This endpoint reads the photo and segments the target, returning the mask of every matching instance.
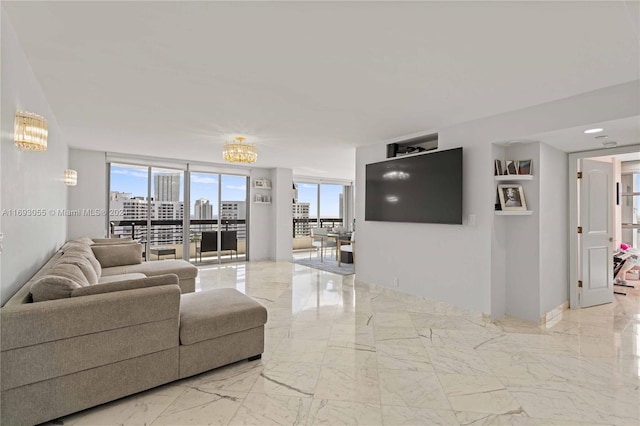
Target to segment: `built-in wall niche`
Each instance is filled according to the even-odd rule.
[[[258,204],[271,204],[271,180],[264,178],[260,179],[254,179],[253,185],[254,191],[253,199],[253,203]]]
[[[387,158],[391,158],[406,155],[414,154],[427,151],[438,149],[438,133],[434,133],[427,135],[421,136],[394,143],[387,144]]]
[[[497,159],[494,162],[494,179],[496,183],[497,195],[495,205],[495,215],[504,216],[513,216],[532,215],[532,211],[527,209],[525,190],[521,182],[533,180],[532,169],[532,160],[508,160],[504,161]]]

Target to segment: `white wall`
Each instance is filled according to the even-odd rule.
[[[271,244],[270,259],[280,261],[288,261],[292,260],[293,228],[292,198],[292,190],[293,176],[292,169],[276,168],[271,170],[273,217],[272,216],[273,236]]]
[[[463,225],[419,224],[364,221],[365,181],[365,164],[382,160],[386,157],[385,144],[358,148],[356,154],[356,210],[357,251],[356,277],[360,280],[393,288],[394,279],[398,278],[400,291],[420,295],[485,312],[490,312],[490,294],[489,283],[491,259],[491,231],[488,212],[494,209],[490,203],[493,165],[490,143],[483,146],[471,146],[463,132],[454,131],[440,133],[439,149],[445,149],[463,146]],[[477,214],[477,226],[467,225],[468,214]]]
[[[505,216],[506,228],[506,314],[536,322],[539,320],[540,292],[540,220],[540,185],[541,175],[540,142],[510,146],[505,151],[505,159],[518,160],[532,159],[533,180],[529,181],[518,181],[523,187],[527,209],[533,211],[532,216]],[[564,163],[563,168],[568,167]]]
[[[492,222],[491,263],[491,275],[490,279],[491,285],[491,303],[490,312],[493,319],[500,318],[506,314],[506,241],[507,237],[506,232],[506,223],[511,218],[504,216],[496,216]],[[505,153],[504,146],[492,145],[493,160],[501,160],[504,167]],[[499,202],[497,195],[497,191],[494,191],[494,204]]]
[[[293,227],[292,222],[293,218],[292,211],[292,186],[293,178],[291,169],[275,168],[271,169],[252,169],[251,174],[252,187],[251,192],[250,235],[250,260],[254,261],[261,260],[281,260],[288,261],[292,259],[292,237]],[[262,178],[270,179],[272,187],[271,191],[257,190],[253,187],[253,181]],[[257,204],[252,202],[256,193],[271,195],[272,199],[271,204]]]
[[[631,82],[536,106],[449,127],[439,129],[439,149],[462,147],[464,152],[463,204],[464,222],[463,226],[426,224],[364,222],[365,164],[386,159],[385,143],[359,147],[356,152],[356,226],[358,237],[356,276],[363,281],[391,287],[394,277],[398,277],[401,291],[428,297],[487,313],[492,312],[492,277],[499,273],[492,261],[492,247],[493,237],[495,186],[493,175],[493,158],[492,143],[511,140],[556,130],[625,117],[640,115],[640,104],[638,100],[640,81]],[[565,240],[550,248],[550,255],[566,253],[568,249],[566,235]],[[474,227],[467,224],[468,214],[476,214],[476,223]]]
[[[569,287],[568,250],[553,250],[554,247],[566,247],[568,234],[569,196],[568,186],[563,183],[568,181],[568,155],[554,148],[544,144],[540,144],[540,160],[539,164],[540,194],[540,305],[539,316],[543,316],[569,299]]]
[[[44,209],[45,216],[22,216],[2,215],[0,228],[4,234],[0,288],[0,298],[2,305],[35,273],[64,242],[67,233],[65,216],[56,212],[67,207],[67,188],[63,182],[63,175],[68,159],[68,147],[62,136],[55,117],[23,51],[6,14],[1,15],[1,61],[2,65],[1,88],[1,179],[3,184],[1,190],[2,207],[5,211],[13,209]],[[40,153],[25,152],[16,148],[13,142],[15,110],[24,110],[44,116],[48,121],[48,150]]]
[[[256,168],[251,170],[250,180],[251,179],[249,218],[249,260],[254,261],[265,260],[270,258],[271,243],[274,237],[273,214],[274,203],[270,204],[257,204],[253,202],[257,193],[269,195],[273,196],[273,186],[271,191],[263,190],[255,190],[254,185],[255,179],[272,179],[271,170],[264,168]]]
[[[106,225],[108,218],[106,217],[107,211],[106,179],[107,173],[105,152],[92,151],[72,148],[69,152],[69,168],[76,170],[78,174],[78,186],[69,187],[68,198],[68,209],[72,211],[80,211],[80,216],[68,216],[67,221],[67,239],[73,239],[84,236],[106,238],[107,230]],[[105,214],[96,215],[88,214],[87,210],[99,210]]]

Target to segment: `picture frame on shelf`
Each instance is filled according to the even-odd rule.
[[[514,175],[518,174],[518,166],[517,161],[511,160],[506,160],[506,174],[510,175]]]
[[[514,184],[502,184],[497,186],[501,209],[504,211],[525,211],[527,210],[524,192],[522,185]]]
[[[494,175],[499,176],[503,174],[502,161],[498,159],[496,159],[494,163]]]
[[[523,175],[531,175],[532,173],[532,160],[530,159],[528,160],[520,160],[517,162],[518,168],[518,174]]]
[[[257,188],[270,188],[270,181],[267,179],[255,179],[254,183],[254,187]]]

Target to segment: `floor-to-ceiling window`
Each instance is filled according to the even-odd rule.
[[[247,196],[248,192],[246,176],[199,172],[190,172],[190,196],[193,201],[190,220],[191,260],[197,262],[217,262],[246,260],[248,230],[247,225]]]
[[[293,182],[293,250],[311,249],[311,229],[319,227],[336,229],[342,226],[350,231],[352,224],[353,201],[352,196],[352,186],[340,183],[320,183],[297,181]]]
[[[145,258],[150,261],[171,258],[182,258],[194,261],[212,261],[216,262],[246,260],[248,235],[247,218],[248,176],[195,171],[188,172],[189,166],[185,164],[183,169],[124,164],[125,163],[110,163],[109,189],[109,234],[112,238],[131,237],[145,244]]]
[[[318,185],[314,183],[294,182],[293,209],[293,227],[294,237],[306,237],[311,235],[311,228],[317,227],[319,214],[318,209]]]
[[[235,245],[233,240],[235,237],[236,255],[243,259],[246,252],[247,234],[248,180],[246,176],[225,175],[221,175],[220,207],[221,241],[229,247]],[[222,239],[223,233],[226,233],[227,237]]]
[[[150,191],[151,197],[150,207],[149,260],[158,260],[166,258],[183,258],[183,252],[184,206],[184,172],[180,170],[151,167]]]
[[[119,238],[130,237],[147,244],[147,223],[149,216],[149,168],[145,166],[138,166],[123,164],[111,164],[110,171],[109,206],[109,234],[111,238]]]
[[[334,228],[344,226],[343,220],[344,202],[344,186],[336,184],[320,184],[319,197],[320,226],[327,228]]]

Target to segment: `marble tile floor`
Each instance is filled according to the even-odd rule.
[[[360,282],[352,276],[345,277],[286,262],[251,262],[245,263],[201,266],[197,290],[232,287],[257,299],[269,309],[265,352],[261,361],[241,362],[176,382],[59,419],[55,424],[76,425],[505,425],[640,425],[640,290],[630,291],[628,296],[617,296],[612,304],[580,310],[569,310],[546,326],[507,317],[493,322],[476,312]]]

